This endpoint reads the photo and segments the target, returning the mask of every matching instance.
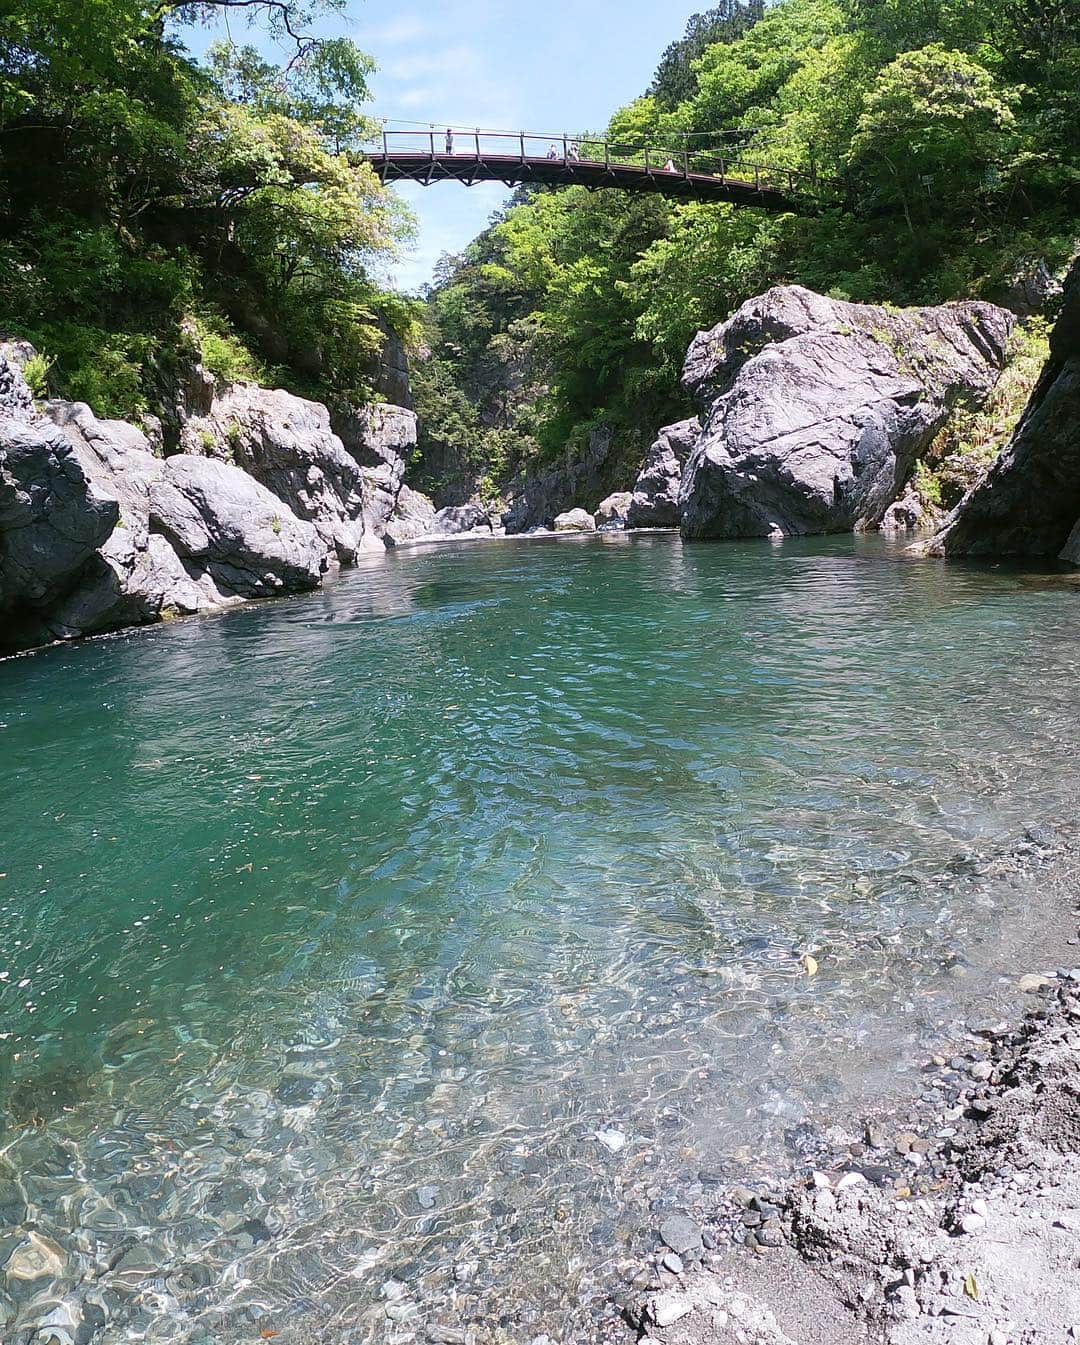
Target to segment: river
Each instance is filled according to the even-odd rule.
[[[975,862],[1076,813],[1080,592],[1050,575],[914,561],[880,538],[683,546],[673,534],[481,542],[388,553],[314,594],[41,652],[0,663],[0,1218],[36,1229],[34,1277],[0,1273],[0,1339],[49,1320],[58,1336],[222,1345],[277,1331],[281,1342],[410,1339],[429,1321],[481,1321],[515,1341],[562,1333],[658,1210],[743,1172],[795,1164],[792,1131],[913,1079],[924,1042],[959,1004],[997,995],[1037,941],[1039,878],[986,881]],[[0,1232],[0,1264],[22,1234]]]

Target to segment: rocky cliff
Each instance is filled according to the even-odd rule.
[[[701,431],[683,472],[677,508],[685,538],[776,536],[855,530],[876,527],[909,478],[915,462],[960,402],[980,402],[994,385],[1004,364],[1013,315],[990,304],[970,302],[904,311],[832,300],[799,286],[782,286],[748,301],[720,326],[699,334],[689,349],[683,382],[702,407]]]
[[[951,513],[929,547],[930,554],[950,556],[1022,555],[1059,558],[1067,563],[1080,566],[1080,261],[1076,262],[1066,282],[1063,305],[1051,338],[1051,354],[1011,442],[985,477],[972,488]]]
[[[243,600],[314,588],[331,569],[353,562],[360,551],[393,544],[406,454],[415,440],[415,415],[404,408],[384,404],[344,417],[340,434],[334,431],[327,408],[284,392],[240,384],[194,401],[179,421],[179,452],[166,457],[141,427],[99,418],[84,404],[59,402],[36,406],[21,372],[32,351],[27,346],[0,346],[0,651],[230,606]],[[410,492],[399,525],[409,536],[435,519]]]

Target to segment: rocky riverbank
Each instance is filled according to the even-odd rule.
[[[963,303],[908,310],[845,303],[796,286],[779,286],[742,305],[728,320],[694,338],[682,378],[701,414],[662,429],[633,481],[597,503],[586,498],[611,466],[611,436],[596,430],[585,455],[519,481],[497,510],[477,500],[440,510],[404,481],[417,430],[414,412],[391,403],[335,411],[284,391],[240,383],[221,388],[197,365],[179,390],[167,424],[146,416],[140,425],[101,419],[87,405],[57,401],[36,405],[21,371],[34,352],[19,342],[0,347],[0,652],[222,608],[251,599],[310,589],[363,553],[416,540],[532,531],[583,532],[678,526],[686,539],[785,536],[878,528],[903,532],[934,524],[934,511],[912,486],[917,463],[956,409],[985,402],[1008,360],[1013,314],[987,303]],[[1047,369],[1012,446],[952,514],[934,548],[941,553],[1015,551],[1069,558],[1080,487],[1075,439],[1080,280],[1073,271]]]
[[[876,1108],[869,1118],[799,1135],[804,1174],[791,1184],[728,1188],[709,1219],[671,1211],[650,1233],[654,1251],[618,1304],[637,1341],[648,1345],[949,1345],[1048,1345],[1080,1339],[1080,967],[1069,965],[1016,977],[1016,1015],[970,1019],[927,1055],[923,1091],[907,1104]],[[1075,908],[1060,951],[1076,957]]]
[[[285,391],[238,382],[220,391],[198,365],[179,394],[170,423],[175,451],[166,454],[161,420],[146,416],[140,425],[99,418],[86,404],[56,401],[36,405],[22,371],[35,352],[23,342],[0,345],[0,653],[233,606],[244,601],[314,589],[338,568],[354,564],[359,556],[425,535],[454,536],[484,525],[486,514],[476,506],[436,511],[429,500],[404,485],[406,459],[416,440],[416,416],[408,408],[384,402],[338,414]]]

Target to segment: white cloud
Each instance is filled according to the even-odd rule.
[[[416,16],[403,15],[393,21],[380,27],[367,28],[361,25],[354,30],[355,39],[362,48],[377,50],[387,47],[393,47],[422,41],[431,35],[432,28],[429,22]]]

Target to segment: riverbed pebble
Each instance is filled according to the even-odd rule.
[[[698,1250],[702,1247],[702,1235],[699,1226],[687,1216],[680,1214],[675,1214],[664,1220],[659,1229],[659,1235],[663,1243],[672,1251],[679,1255]]]

